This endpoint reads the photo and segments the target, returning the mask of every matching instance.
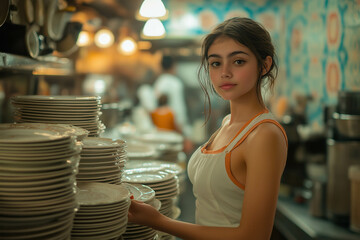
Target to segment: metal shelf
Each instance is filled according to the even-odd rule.
[[[20,71],[29,72],[34,75],[55,76],[68,76],[74,74],[74,68],[73,61],[69,59],[52,56],[38,57],[40,58],[34,59],[28,57],[5,53],[0,52],[0,71],[4,70],[15,71]]]

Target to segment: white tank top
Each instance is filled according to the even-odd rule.
[[[206,150],[206,146],[214,139],[219,130],[213,134],[207,143],[197,149],[189,160],[188,167],[188,176],[193,185],[193,192],[196,199],[196,208],[195,219],[197,224],[209,226],[230,227],[235,227],[239,226],[241,217],[245,186],[236,180],[232,174],[230,168],[230,163],[231,151],[245,140],[248,135],[261,123],[268,122],[276,124],[282,131],[286,140],[286,133],[270,112],[266,110],[261,112],[248,121],[239,131],[237,135],[231,140],[229,144],[217,150]],[[225,121],[229,121],[229,118],[225,118]]]

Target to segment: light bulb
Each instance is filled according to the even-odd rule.
[[[81,31],[77,40],[77,43],[76,43],[79,47],[88,46],[90,43],[90,35],[89,33],[85,31]]]
[[[98,47],[103,48],[105,48],[111,46],[114,42],[114,36],[112,32],[110,30],[106,29],[101,29],[103,30],[99,30],[95,35],[95,43]]]
[[[137,45],[133,38],[128,37],[123,39],[118,46],[118,51],[119,51],[125,55],[130,55],[134,53],[137,49]]]

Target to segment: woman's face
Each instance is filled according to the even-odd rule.
[[[216,39],[210,47],[208,51],[209,73],[213,86],[216,91],[223,99],[235,101],[240,99],[245,96],[255,94],[256,96],[256,84],[258,80],[259,70],[257,60],[254,54],[247,47],[228,37],[223,36]]]

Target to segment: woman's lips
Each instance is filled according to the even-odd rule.
[[[224,90],[228,90],[236,86],[236,84],[227,83],[220,86],[220,88]]]

